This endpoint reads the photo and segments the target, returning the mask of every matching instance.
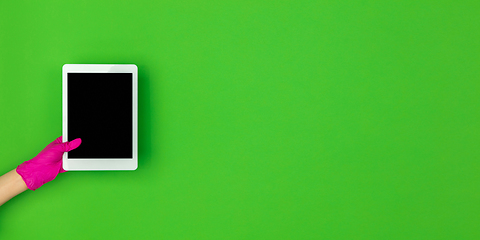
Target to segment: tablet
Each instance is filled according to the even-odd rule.
[[[82,138],[82,144],[76,149],[64,154],[63,159],[63,168],[68,171],[115,170],[136,170],[138,165],[137,141],[137,66],[132,64],[64,64],[63,69],[63,141],[70,141],[77,138]]]

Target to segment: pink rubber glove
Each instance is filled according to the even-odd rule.
[[[62,143],[62,137],[60,137],[48,145],[35,157],[30,160],[24,162],[17,167],[16,171],[22,178],[30,190],[35,190],[44,184],[56,178],[59,173],[66,172],[62,166],[62,158],[63,154],[76,148],[82,143],[80,137],[69,142]]]

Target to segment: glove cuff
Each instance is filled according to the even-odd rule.
[[[35,170],[37,168],[36,164],[29,161],[25,161],[16,168],[16,172],[20,175],[22,179],[30,190],[34,191],[40,187],[44,184],[46,184],[38,176],[38,175]]]

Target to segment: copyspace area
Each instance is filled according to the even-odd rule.
[[[0,239],[306,239],[480,239],[480,97],[480,1],[172,1],[51,1],[18,1],[3,1],[0,7],[0,175],[33,157],[62,133],[62,65],[66,63],[133,63],[139,67],[139,169],[131,172],[67,172],[35,191],[27,191],[0,207]]]

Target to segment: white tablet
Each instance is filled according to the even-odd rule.
[[[63,168],[68,171],[115,170],[136,170],[138,165],[137,143],[137,66],[132,64],[64,64],[63,69],[63,141],[70,141],[77,138],[82,138],[82,143],[78,148],[64,154],[63,159]]]

